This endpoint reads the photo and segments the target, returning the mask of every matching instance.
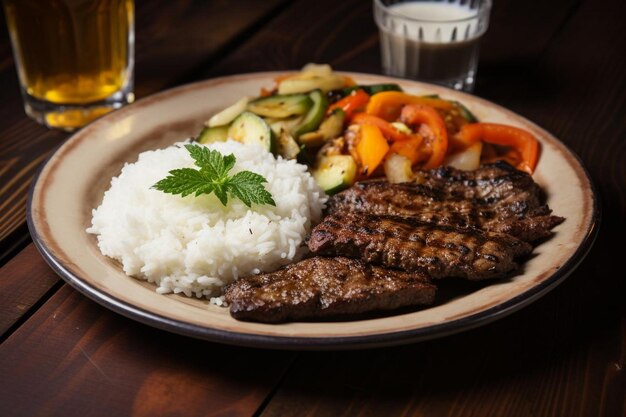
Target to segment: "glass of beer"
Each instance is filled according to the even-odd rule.
[[[479,39],[487,29],[492,0],[374,0],[374,14],[380,33],[383,72],[387,74],[440,84],[460,90],[472,91],[474,84],[478,59]]]
[[[49,127],[71,131],[81,127],[99,116],[133,101],[134,29],[134,0],[3,0],[5,13],[26,113],[35,120]]]

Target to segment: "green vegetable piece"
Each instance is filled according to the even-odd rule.
[[[338,108],[333,110],[330,116],[325,119],[321,124],[318,130],[314,132],[310,132],[300,136],[299,141],[308,147],[314,147],[323,145],[327,141],[335,138],[341,135],[345,118],[345,112],[341,109]]]
[[[242,171],[230,177],[227,173],[234,167],[236,160],[235,156],[231,154],[224,156],[220,152],[198,145],[185,145],[185,147],[200,169],[186,168],[171,170],[168,176],[151,187],[163,192],[184,197],[192,194],[196,196],[214,193],[223,205],[227,205],[229,196],[241,200],[246,206],[250,207],[254,204],[261,204],[276,205],[270,193],[262,185],[268,181],[260,175],[249,171]]]
[[[331,195],[351,186],[354,182],[356,177],[357,167],[353,158],[349,155],[333,155],[324,157],[319,160],[317,168],[313,170],[312,174],[317,183],[327,194]]]
[[[227,136],[239,142],[246,144],[258,144],[269,152],[275,152],[276,142],[275,136],[267,123],[260,117],[250,112],[244,112],[234,120],[228,131]]]
[[[298,138],[305,133],[311,132],[318,128],[323,119],[328,107],[328,101],[325,94],[320,90],[314,90],[309,95],[309,96],[313,102],[313,105],[305,117],[301,125],[297,129],[295,133],[295,137]]]
[[[258,98],[247,104],[247,110],[261,116],[275,118],[285,118],[296,115],[302,115],[307,113],[313,104],[308,94],[287,94],[285,95],[276,95]]]
[[[313,132],[309,132],[304,134],[300,136],[299,141],[301,144],[309,148],[322,146],[325,142],[325,139],[322,133],[318,131]]]
[[[228,134],[229,126],[220,126],[218,127],[205,127],[195,139],[196,142],[203,144],[207,144],[215,142],[223,142],[227,140]]]

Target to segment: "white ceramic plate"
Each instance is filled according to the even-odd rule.
[[[97,302],[125,316],[162,329],[190,336],[219,342],[250,346],[303,349],[370,347],[404,343],[442,336],[481,325],[504,316],[541,297],[565,278],[586,255],[596,234],[599,216],[597,204],[589,178],[575,155],[553,136],[527,120],[501,107],[470,95],[427,84],[366,74],[348,74],[363,84],[396,82],[409,92],[420,94],[439,94],[443,97],[461,101],[475,113],[480,120],[515,125],[533,132],[541,142],[542,153],[533,178],[547,191],[548,201],[555,214],[565,217],[566,221],[557,227],[552,238],[535,248],[534,255],[525,265],[522,273],[508,280],[499,281],[472,291],[459,293],[430,308],[347,322],[313,322],[273,325],[235,321],[226,309],[211,305],[205,300],[190,299],[180,295],[159,295],[152,284],[125,276],[118,263],[101,255],[94,236],[84,232],[90,223],[92,209],[99,205],[112,176],[117,175],[125,162],[134,162],[141,151],[163,147],[196,134],[209,116],[243,96],[255,95],[262,86],[271,86],[277,73],[256,73],[214,79],[184,86],[149,97],[96,121],[70,138],[43,166],[31,189],[28,211],[29,226],[34,242],[46,260],[59,275],[75,288]]]

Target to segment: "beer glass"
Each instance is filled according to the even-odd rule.
[[[3,0],[5,13],[26,113],[35,120],[49,127],[72,131],[88,123],[99,116],[134,100],[133,90],[134,42],[134,0]]]

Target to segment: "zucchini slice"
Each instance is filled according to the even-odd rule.
[[[229,129],[227,135],[228,137],[245,144],[255,144],[270,152],[274,151],[275,147],[275,140],[274,135],[269,126],[262,118],[250,112],[246,111],[235,119]]]
[[[333,139],[341,135],[343,131],[343,125],[345,118],[345,112],[341,109],[338,108],[333,110],[329,117],[326,118],[320,125],[318,131],[303,134],[299,138],[300,143],[310,147],[321,146],[328,140]]]
[[[317,168],[313,170],[312,174],[318,185],[328,194],[334,194],[352,185],[356,177],[357,167],[353,158],[349,155],[330,155],[320,159]]]
[[[342,76],[333,74],[325,75],[319,75],[308,73],[304,73],[286,79],[281,82],[278,87],[278,93],[283,94],[304,93],[319,89],[325,93],[329,91],[341,88],[345,86],[345,80]]]
[[[302,115],[308,112],[313,104],[310,97],[305,94],[296,94],[280,95],[271,96],[258,98],[248,103],[247,110],[261,116],[275,118],[285,118],[296,115]]]
[[[206,126],[211,127],[224,126],[229,124],[239,115],[246,110],[246,107],[249,101],[249,97],[244,97],[232,105],[224,109],[218,113],[214,115],[206,122]]]
[[[202,144],[207,144],[217,142],[223,142],[227,140],[228,136],[229,126],[218,126],[216,127],[205,127],[196,138],[195,141]]]
[[[302,134],[316,130],[322,121],[326,112],[328,105],[328,101],[325,94],[320,90],[314,90],[308,95],[312,101],[313,105],[305,117],[301,125],[296,129],[295,136],[297,139]]]
[[[276,135],[279,135],[283,129],[287,131],[290,135],[294,135],[296,130],[302,123],[304,116],[296,116],[286,119],[282,119],[264,118],[265,120]]]

